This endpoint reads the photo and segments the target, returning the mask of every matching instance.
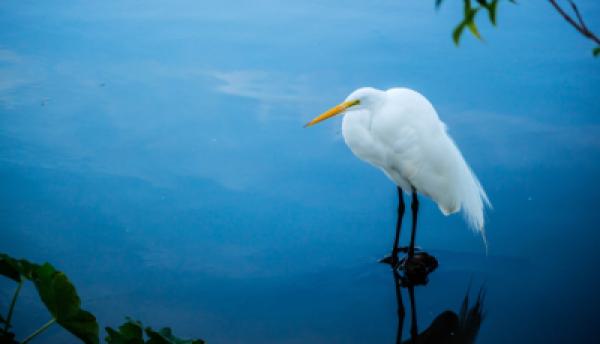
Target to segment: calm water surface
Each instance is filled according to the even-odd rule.
[[[3,222],[2,243],[4,250],[36,260],[50,260],[69,274],[78,287],[85,307],[95,313],[102,325],[117,325],[127,314],[156,327],[170,325],[181,335],[202,337],[214,343],[315,342],[326,343],[395,342],[398,320],[394,277],[388,266],[377,263],[392,239],[394,214],[391,208],[381,229],[369,224],[349,225],[352,219],[365,215],[340,212],[279,202],[275,199],[222,190],[210,183],[182,181],[181,185],[162,189],[132,178],[80,175],[12,166],[2,168],[2,187],[5,192],[2,201]],[[562,236],[556,243],[544,239],[517,254],[505,255],[494,254],[493,238],[488,257],[483,252],[431,248],[441,263],[427,285],[415,288],[414,299],[418,331],[424,331],[438,315],[448,310],[458,313],[466,295],[472,307],[481,288],[485,289],[483,320],[477,342],[486,343],[526,342],[587,342],[594,332],[598,282],[594,264],[598,255],[583,238],[568,233],[590,232],[581,222],[582,215],[574,217],[573,224],[552,224],[557,217],[547,212],[543,209],[525,208],[500,227],[516,236],[532,226],[524,212],[538,211],[549,219],[541,223],[538,231]],[[16,315],[18,331],[30,332],[48,318],[30,287],[19,302]],[[443,228],[451,219],[435,216],[437,210],[430,204],[423,212],[420,244],[433,246],[431,238],[448,228]],[[74,342],[58,328],[45,334],[44,341],[50,343]],[[408,290],[402,289],[407,314],[403,333],[407,339],[411,327]],[[8,299],[13,285],[2,283],[3,303]],[[213,201],[206,203],[195,196],[211,193]],[[549,203],[561,201],[565,195],[558,193]],[[366,240],[348,239],[349,234],[362,236]],[[496,212],[503,208],[502,202],[497,202]],[[393,203],[392,185],[388,202]],[[456,240],[444,245],[451,248]]]
[[[480,22],[484,43],[466,35],[457,49],[449,36],[461,17],[461,2],[448,2],[436,13],[432,1],[301,1],[147,1],[85,2],[0,2],[0,251],[39,262],[49,261],[68,275],[78,288],[84,307],[97,315],[100,326],[117,326],[128,315],[154,327],[170,326],[182,337],[199,337],[214,343],[395,343],[398,330],[398,302],[390,268],[376,262],[390,250],[394,232],[396,199],[394,186],[377,170],[358,161],[342,143],[339,118],[305,130],[302,125],[361,86],[414,88],[430,99],[488,193],[495,208],[487,213],[488,255],[481,240],[469,230],[459,215],[444,217],[428,199],[422,199],[417,244],[438,257],[440,265],[426,286],[415,288],[413,299],[417,333],[440,328],[440,319],[455,319],[466,296],[472,308],[481,289],[483,317],[476,343],[592,343],[598,336],[600,242],[598,201],[600,197],[600,61],[591,57],[592,46],[560,18],[545,1],[522,1],[518,6],[501,3],[497,29]],[[15,329],[21,338],[49,320],[30,285],[16,304]],[[591,28],[600,33],[600,6],[596,0],[576,1]],[[38,343],[74,343],[74,339],[57,327],[43,334]],[[414,329],[408,291],[400,290],[405,308],[404,341]],[[15,285],[0,279],[0,308],[4,313]]]

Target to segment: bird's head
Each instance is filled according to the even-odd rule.
[[[371,87],[362,87],[352,92],[345,100],[345,101],[337,105],[316,117],[304,126],[308,127],[335,116],[349,111],[372,108],[381,101],[383,93],[384,92]]]

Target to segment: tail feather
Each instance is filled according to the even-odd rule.
[[[448,137],[451,149],[448,154],[451,168],[448,176],[452,182],[452,195],[454,207],[454,211],[462,210],[463,216],[471,229],[482,236],[487,254],[488,244],[485,229],[484,207],[492,208],[492,205],[486,193],[478,179],[469,166],[455,144],[452,139]]]
[[[481,235],[487,252],[488,244],[485,229],[484,207],[487,207],[491,209],[492,205],[486,193],[478,179],[470,168],[465,162],[464,166],[466,170],[462,173],[463,177],[461,183],[461,187],[460,194],[462,195],[461,206],[465,219],[469,225],[473,230]]]

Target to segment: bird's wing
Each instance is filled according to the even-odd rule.
[[[457,176],[455,176],[455,152],[446,140],[445,125],[438,119],[436,122],[425,125],[415,122],[397,127],[387,159],[387,164],[421,193],[432,198],[438,205],[441,211],[447,215],[460,210],[460,200],[457,196]]]
[[[401,88],[386,90],[386,102],[379,108],[374,110],[369,129],[372,139],[378,142],[377,150],[384,158],[381,164],[374,163],[382,168],[400,185],[404,188],[402,181],[406,180],[405,184],[430,197],[436,202],[442,212],[447,215],[462,209],[467,221],[473,229],[481,233],[485,242],[484,225],[484,206],[491,206],[484,190],[466,162],[458,148],[447,132],[446,127],[429,101],[417,92]]]
[[[421,148],[419,144],[419,136],[416,130],[410,126],[404,126],[397,130],[397,136],[391,144],[391,149],[387,157],[387,162],[390,167],[395,170],[404,178],[410,182],[413,177],[417,175],[422,166],[420,157],[421,155]]]
[[[446,132],[445,128],[440,126],[439,133],[419,132],[417,145],[419,146],[419,155],[416,159],[418,166],[416,174],[410,177],[410,182],[421,192],[431,197],[437,204],[442,212],[447,215],[458,211],[462,209],[468,222],[473,229],[481,233],[485,242],[484,223],[484,206],[491,206],[484,190],[473,172],[468,165],[455,143]]]

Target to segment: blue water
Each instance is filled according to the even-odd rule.
[[[84,307],[96,315],[101,326],[116,326],[128,315],[154,327],[171,326],[180,337],[200,337],[211,343],[395,343],[398,327],[398,307],[393,276],[388,266],[376,262],[391,249],[396,213],[395,187],[378,171],[357,160],[342,143],[339,118],[305,130],[302,124],[360,86],[407,86],[418,90],[431,100],[486,189],[495,208],[487,213],[488,255],[480,238],[470,232],[459,215],[444,217],[430,200],[422,199],[417,244],[438,258],[441,266],[429,276],[429,284],[414,288],[416,326],[421,333],[445,310],[458,313],[466,295],[472,307],[480,290],[484,290],[483,319],[476,343],[586,343],[595,340],[600,282],[597,272],[600,261],[597,201],[600,196],[600,96],[600,61],[591,57],[591,44],[576,33],[543,1],[501,6],[498,29],[482,23],[483,43],[467,35],[456,49],[449,36],[460,15],[460,6],[449,4],[436,14],[431,1],[319,2],[286,3],[266,0],[257,2],[103,2],[99,4],[4,2],[0,8],[0,251],[39,262],[49,261],[67,274],[77,287]],[[15,330],[22,338],[50,319],[31,286],[26,286],[15,310]],[[600,6],[592,1],[578,1],[590,27],[600,29]],[[41,343],[76,343],[63,329],[53,327],[37,339]],[[412,326],[409,291],[401,290],[406,313],[402,332],[407,340]],[[15,286],[8,281],[0,280],[0,311],[5,311]],[[406,228],[401,241],[409,242]]]

